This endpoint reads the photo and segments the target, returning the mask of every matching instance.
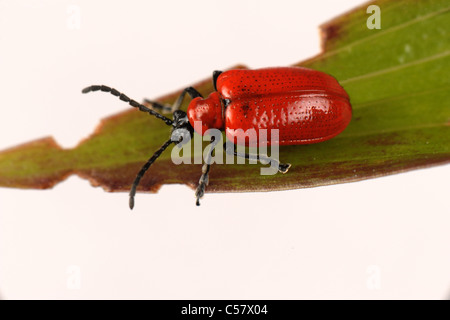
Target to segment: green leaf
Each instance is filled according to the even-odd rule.
[[[259,166],[239,165],[214,165],[211,170],[210,183],[206,191],[252,191],[292,189],[360,180],[450,162],[450,43],[449,38],[450,4],[446,1],[374,1],[381,9],[381,29],[367,29],[367,23],[366,4],[321,26],[324,53],[298,64],[334,75],[349,93],[353,108],[353,119],[347,129],[337,137],[320,144],[280,147],[280,159],[293,165],[286,175],[279,174],[266,176],[260,175]],[[72,174],[77,174],[110,191],[128,191],[136,174],[145,162],[169,136],[169,129],[161,121],[132,109],[103,120],[95,133],[74,149],[62,150],[51,137],[38,140],[0,152],[0,186],[22,188],[48,188]],[[164,183],[183,183],[195,188],[201,173],[201,164],[172,164],[170,148],[153,165],[142,180],[139,191],[155,191]],[[209,79],[195,85],[205,96],[214,89]],[[180,91],[159,100],[172,104]]]

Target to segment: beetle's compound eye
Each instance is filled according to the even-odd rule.
[[[171,134],[171,141],[172,141],[177,144],[178,147],[180,147],[190,141],[191,137],[191,134],[189,130],[185,128],[177,128],[179,129],[174,129]]]

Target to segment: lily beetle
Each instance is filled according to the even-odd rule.
[[[176,145],[193,137],[195,121],[201,121],[201,126],[197,133],[203,135],[209,128],[224,130],[228,141],[244,141],[247,146],[249,141],[240,137],[247,129],[253,129],[258,133],[265,128],[267,133],[272,129],[278,129],[278,145],[294,145],[318,143],[332,138],[344,130],[351,120],[352,112],[349,96],[334,77],[319,71],[298,67],[276,67],[253,70],[237,69],[223,72],[214,70],[213,83],[215,91],[205,98],[193,87],[185,88],[172,106],[149,100],[145,100],[152,108],[139,103],[113,88],[102,85],[93,85],[83,89],[82,93],[97,91],[108,92],[138,109],[160,119],[172,128],[171,137],[151,157],[137,174],[130,191],[129,206],[133,208],[136,189],[141,179],[150,166],[171,143]],[[197,204],[204,193],[209,180],[210,163],[206,161],[202,168],[202,172],[196,192]],[[228,150],[223,144],[226,151],[235,155],[260,160],[272,159],[262,156],[238,153],[234,150]],[[192,98],[186,112],[179,109],[187,93]],[[290,168],[290,164],[277,162],[278,171],[284,173]],[[155,110],[171,112],[173,119],[169,119]],[[270,137],[267,138],[267,146],[271,143]],[[209,159],[213,150],[211,147]]]

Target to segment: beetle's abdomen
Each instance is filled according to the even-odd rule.
[[[278,129],[279,145],[290,145],[315,143],[327,140],[342,132],[351,120],[352,111],[348,99],[335,95],[303,92],[292,94],[275,94],[235,100],[228,105],[225,115],[226,131],[227,138],[235,143],[249,145],[248,141],[244,140],[243,135],[248,134],[247,130],[254,129],[259,137],[261,129],[266,129],[267,135],[267,145],[271,145],[271,129]],[[265,145],[264,141],[258,141],[255,143]]]

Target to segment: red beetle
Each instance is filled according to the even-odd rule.
[[[271,129],[278,129],[278,145],[310,144],[325,141],[337,135],[344,130],[351,120],[352,112],[349,96],[334,77],[318,71],[299,67],[278,67],[253,70],[230,70],[225,72],[215,71],[213,75],[214,92],[204,99],[198,91],[191,87],[186,88],[172,106],[164,105],[154,101],[146,100],[155,109],[173,112],[173,120],[129,98],[115,89],[101,85],[94,85],[83,89],[83,93],[99,90],[113,94],[132,106],[157,117],[172,127],[171,138],[164,143],[147,162],[138,173],[130,191],[130,209],[134,207],[134,197],[140,180],[150,166],[171,143],[178,144],[192,138],[196,121],[201,121],[201,126],[198,133],[202,135],[209,129],[217,129],[224,130],[229,141],[254,145],[251,141],[242,136],[248,129],[254,129],[258,135],[263,128],[267,133],[266,145],[273,143],[270,135]],[[197,204],[204,193],[208,180],[210,163],[206,160],[196,192]],[[192,99],[186,112],[178,110],[187,92]],[[286,173],[291,165],[280,163],[275,160],[281,173]],[[250,154],[240,154],[232,150],[233,155],[251,158]],[[254,156],[258,160],[271,158]]]

